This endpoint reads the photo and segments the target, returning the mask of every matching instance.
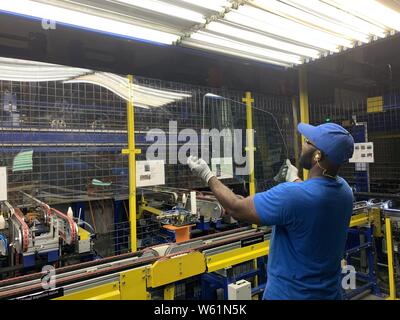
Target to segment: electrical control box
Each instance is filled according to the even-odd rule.
[[[251,283],[245,280],[240,280],[235,283],[229,284],[228,287],[228,300],[250,300],[252,299],[251,290]]]

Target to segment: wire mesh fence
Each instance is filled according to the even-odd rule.
[[[121,150],[127,148],[127,124],[126,101],[116,94],[101,86],[87,83],[65,83],[61,81],[35,82],[0,81],[0,166],[7,166],[9,201],[16,206],[23,205],[19,191],[24,191],[51,205],[81,202],[100,203],[104,199],[126,199],[128,195],[128,157],[121,154]],[[205,184],[193,176],[186,164],[173,159],[173,155],[194,153],[201,157],[206,147],[210,157],[233,157],[233,170],[231,176],[223,181],[227,184],[242,184],[245,188],[249,179],[245,159],[246,154],[247,120],[246,107],[243,102],[244,92],[232,91],[138,77],[134,80],[139,91],[153,90],[162,99],[163,94],[173,95],[184,94],[184,97],[153,107],[136,104],[135,109],[135,146],[143,151],[136,157],[138,161],[146,159],[147,152],[154,142],[149,136],[149,131],[162,131],[166,137],[158,143],[163,146],[157,153],[165,160],[165,185],[169,187],[189,188],[203,188]],[[289,98],[254,94],[253,120],[255,152],[255,175],[258,192],[274,185],[273,178],[285,157],[293,155],[293,130],[292,105]],[[129,226],[127,221],[122,220],[101,229],[96,242],[99,247],[114,243],[114,249],[104,255],[129,251]],[[138,246],[143,247],[164,241],[155,231],[159,226],[147,216],[138,222]],[[208,147],[200,145],[204,138],[202,130],[218,130],[221,140],[219,150],[212,148],[214,141],[210,139]],[[235,148],[242,162],[236,163]],[[236,172],[236,168],[242,168],[241,173]],[[224,142],[229,142],[226,150]],[[94,219],[87,218],[91,224]]]
[[[383,196],[385,195],[398,194],[400,190],[400,124],[399,120],[400,112],[400,101],[398,92],[393,92],[390,94],[384,94],[379,96],[366,98],[354,101],[348,101],[337,103],[310,102],[310,123],[314,124],[318,124],[326,122],[334,122],[340,124],[349,130],[352,134],[356,143],[373,142],[374,156],[374,162],[370,163],[348,163],[342,167],[341,174],[350,184],[356,193],[369,193]]]
[[[126,101],[112,92],[98,85],[56,82],[20,82],[0,81],[0,166],[7,166],[9,199],[15,205],[21,205],[22,198],[17,191],[27,191],[51,205],[64,203],[98,201],[105,199],[126,199],[128,192],[128,158],[120,152],[127,147]],[[199,179],[195,178],[184,163],[180,163],[178,158],[172,159],[171,155],[195,153],[200,157],[204,153],[210,157],[233,157],[233,170],[231,176],[223,181],[228,185],[241,184],[245,187],[249,179],[244,163],[235,158],[238,152],[241,161],[246,154],[247,122],[246,106],[243,100],[244,92],[226,90],[137,77],[134,84],[148,90],[156,90],[157,94],[184,94],[186,96],[152,108],[141,105],[135,106],[135,146],[143,151],[136,159],[144,161],[155,140],[149,138],[149,131],[164,132],[164,138],[159,141],[158,155],[165,160],[165,183],[166,187],[191,188],[206,187]],[[341,170],[341,174],[358,193],[383,194],[398,194],[400,190],[400,113],[400,91],[393,90],[390,94],[339,103],[314,101],[310,99],[310,123],[336,122],[349,129],[357,142],[374,142],[374,162],[369,164],[347,163]],[[262,191],[275,185],[273,178],[285,158],[293,159],[296,153],[295,126],[292,98],[254,94],[253,115],[256,191]],[[130,245],[128,215],[124,219],[116,220],[101,229],[97,243],[98,247],[114,245],[105,255],[127,252]],[[166,241],[160,233],[160,224],[149,216],[144,216],[137,223],[139,248]],[[221,144],[217,149],[210,148],[213,144],[200,145],[204,140],[204,130],[218,130]],[[224,144],[227,140],[229,146],[226,150]],[[243,169],[239,174],[238,167]]]
[[[110,198],[115,194],[127,194],[127,158],[121,154],[121,149],[126,148],[126,102],[108,90],[96,85],[86,84],[67,84],[60,82],[16,82],[0,81],[0,93],[2,105],[0,109],[1,129],[1,165],[8,168],[10,197],[14,190],[35,190],[50,203],[101,198]],[[141,78],[137,78],[136,82],[142,86],[172,92],[190,92],[190,97],[161,107],[148,109],[135,107],[136,143],[143,153],[137,159],[145,159],[147,148],[151,145],[146,136],[149,130],[160,129],[168,134],[165,142],[166,176],[166,185],[171,186],[190,187],[203,186],[199,180],[194,179],[185,164],[179,163],[170,164],[169,153],[172,147],[179,151],[187,142],[187,137],[177,136],[182,129],[190,129],[201,138],[201,129],[226,129],[232,137],[234,128],[243,130],[242,152],[245,148],[246,109],[242,101],[242,93]],[[270,114],[264,113],[263,110],[268,110],[276,116],[287,144],[290,145],[292,131],[290,102],[284,98],[256,95],[253,113],[255,134],[255,145],[260,155],[255,158],[256,179],[263,183],[262,190],[284,156],[279,130]],[[31,163],[25,168],[20,168],[15,164],[25,151],[32,151]],[[247,180],[247,175],[238,176],[227,183]],[[219,99],[204,97],[209,92],[219,95]],[[171,122],[177,126],[171,131]]]
[[[270,188],[276,184],[273,180],[284,160],[289,157],[293,162],[296,156],[295,143],[296,145],[295,137],[292,99],[289,97],[268,97],[264,95],[258,95],[256,94],[254,98],[254,109],[253,113],[255,136],[255,164],[254,164],[256,183],[256,191],[263,191]]]
[[[1,165],[7,166],[8,172],[9,196],[11,201],[16,190],[34,191],[50,203],[65,202],[82,199],[111,197],[114,192],[120,190],[121,184],[118,174],[126,168],[126,159],[119,153],[126,144],[126,105],[122,99],[102,87],[88,84],[67,84],[60,82],[18,82],[0,81],[1,106],[0,110],[1,130]],[[20,155],[31,150],[31,156],[22,160]],[[93,178],[104,183],[93,184]],[[22,167],[17,165],[20,161],[24,163]]]
[[[194,130],[193,134],[198,138],[195,142],[204,142],[208,137],[202,134],[202,129],[211,130],[215,129],[219,131],[221,139],[221,144],[228,142],[232,143],[230,150],[225,151],[223,146],[208,150],[206,154],[211,158],[220,151],[218,157],[235,157],[235,146],[239,151],[241,157],[245,157],[247,119],[246,106],[242,100],[245,92],[239,92],[187,85],[150,79],[136,78],[137,82],[142,85],[161,90],[175,90],[181,92],[190,92],[191,97],[159,109],[143,111],[137,114],[135,119],[138,130],[143,131],[152,128],[150,124],[165,131],[169,130],[166,139],[170,148],[175,142],[178,150],[185,146],[193,146],[193,141],[189,141],[190,135],[181,137],[175,135],[183,130],[189,128]],[[293,156],[293,127],[292,104],[290,98],[260,95],[254,95],[253,114],[254,143],[256,148],[255,161],[255,176],[257,183],[257,190],[262,191],[274,184],[272,179],[278,170],[283,160],[288,154]],[[195,179],[184,164],[172,164],[166,161],[166,185],[192,188],[205,186],[199,180]],[[240,156],[238,161],[234,161],[232,178],[223,180],[227,184],[248,182],[248,174],[236,174],[236,167],[245,167]],[[190,150],[204,157],[204,145]],[[169,159],[171,149],[167,148],[164,155],[165,159]],[[143,160],[147,145],[141,143]],[[168,126],[173,122],[177,122],[172,131]],[[235,130],[242,130],[236,134],[241,138],[235,141],[236,136]],[[288,145],[288,151],[283,147]]]

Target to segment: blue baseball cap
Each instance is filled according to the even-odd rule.
[[[316,126],[303,123],[298,123],[298,130],[302,135],[313,143],[318,149],[322,151],[329,160],[336,165],[340,165],[352,157],[354,150],[354,140],[350,133],[340,125],[333,123],[326,123]]]

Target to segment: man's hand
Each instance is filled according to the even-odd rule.
[[[301,180],[298,176],[298,169],[293,165],[291,163],[289,159],[286,159],[285,163],[282,165],[278,173],[274,178],[275,181],[280,182],[293,182],[297,180]]]
[[[224,185],[217,179],[210,179],[216,175],[214,175],[205,161],[196,157],[190,156],[186,162],[193,173],[207,183],[214,195],[223,207],[234,219],[244,221],[251,223],[260,224],[261,222],[256,212],[254,204],[254,198],[253,196],[245,198],[234,194],[229,188]]]
[[[201,179],[208,184],[209,180],[213,177],[215,176],[211,171],[209,167],[205,161],[203,159],[192,156],[191,156],[187,159],[187,163],[192,172]]]

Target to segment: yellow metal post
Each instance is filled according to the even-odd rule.
[[[254,162],[254,153],[255,151],[253,137],[252,109],[252,103],[255,101],[252,99],[251,92],[246,92],[245,97],[241,100],[246,103],[246,108],[247,130],[247,151],[249,155],[248,160],[249,158],[249,182],[250,196],[255,195],[255,185]],[[258,285],[258,277],[256,275],[255,281]],[[251,227],[256,228],[259,227],[255,224]],[[257,262],[255,258],[254,263],[257,267]]]
[[[259,285],[259,279],[258,275],[255,275],[254,280],[254,287],[258,287]],[[258,268],[258,264],[257,259],[254,259],[253,262],[253,266],[254,270],[257,270]]]
[[[309,123],[309,110],[308,95],[307,74],[305,67],[300,67],[299,70],[299,85],[300,107],[300,121],[304,123]],[[308,177],[308,170],[303,169],[303,180],[306,180]],[[304,142],[304,138],[302,135],[302,145]]]
[[[388,260],[389,282],[389,300],[395,300],[396,298],[396,291],[394,277],[393,256],[393,250],[392,235],[391,222],[390,217],[386,217],[385,219],[386,239],[387,252]]]
[[[255,151],[253,138],[253,134],[252,111],[252,104],[254,101],[251,96],[251,92],[245,92],[245,97],[241,100],[246,103],[246,108],[247,130],[247,146],[246,151],[248,152],[249,168],[249,186],[250,196],[253,196],[255,193],[255,186],[254,163],[254,153]],[[252,227],[257,229],[257,225],[253,224]]]
[[[250,193],[251,196],[255,194],[255,187],[254,164],[254,150],[255,152],[253,138],[252,109],[252,104],[254,101],[251,96],[251,92],[246,92],[245,94],[245,98],[241,99],[246,103],[247,127],[247,150],[249,157],[248,156],[249,164],[249,171],[250,179],[249,183]]]
[[[382,227],[381,220],[381,212],[380,208],[372,208],[371,211],[372,217],[372,221],[374,225],[374,228],[373,233],[374,237],[383,237]]]
[[[134,123],[134,110],[132,93],[133,83],[133,76],[128,74],[128,87],[129,91],[127,107],[127,119],[128,141],[128,156],[129,160],[128,164],[129,168],[129,211],[130,229],[130,233],[131,251],[133,252],[137,251],[137,241],[136,218],[136,159]]]
[[[297,107],[296,98],[294,95],[292,98],[292,110],[293,114],[294,134],[294,148],[295,162],[295,166],[298,167],[299,167],[299,153],[298,134],[297,128],[298,118],[298,112]]]

